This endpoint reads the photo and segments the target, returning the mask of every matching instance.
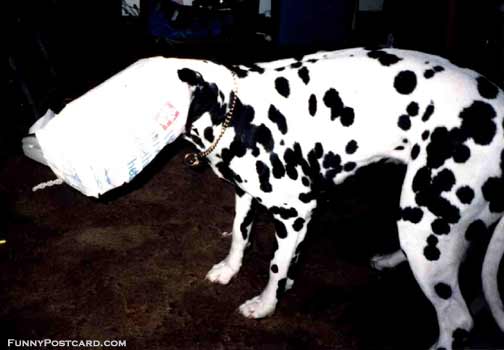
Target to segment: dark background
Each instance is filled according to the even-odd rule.
[[[501,1],[417,1],[385,0],[382,11],[360,11],[355,0],[273,1],[271,19],[257,15],[257,1],[199,1],[195,7],[181,7],[169,1],[142,0],[139,17],[121,17],[121,1],[23,0],[6,4],[7,84],[0,130],[0,238],[8,241],[0,247],[0,327],[8,339],[128,339],[128,349],[426,349],[434,340],[437,332],[434,311],[417,286],[407,265],[379,275],[370,269],[367,262],[372,255],[397,249],[394,219],[404,168],[386,163],[371,166],[327,196],[313,223],[296,288],[287,294],[273,317],[262,321],[245,320],[234,311],[242,302],[260,292],[267,280],[268,263],[274,248],[271,220],[263,209],[254,228],[255,238],[237,278],[227,287],[212,285],[202,279],[209,268],[225,256],[230,242],[218,234],[230,229],[234,206],[232,189],[207,170],[198,173],[183,167],[181,158],[191,148],[182,142],[169,146],[134,182],[98,200],[85,197],[66,185],[32,193],[32,186],[54,177],[49,169],[21,155],[20,141],[31,124],[51,108],[58,112],[64,105],[138,59],[154,55],[204,58],[226,63],[247,63],[297,55],[321,49],[337,49],[356,46],[393,46],[438,54],[485,74],[502,87],[504,82],[503,13],[498,11]],[[465,297],[474,306],[476,325],[467,348],[504,349],[504,339],[484,306],[479,301],[479,265],[488,237],[484,237],[472,247],[461,275]]]

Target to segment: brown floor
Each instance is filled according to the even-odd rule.
[[[298,279],[293,290],[288,292],[272,317],[260,321],[243,319],[236,311],[240,303],[257,294],[266,283],[269,260],[273,251],[273,227],[266,212],[260,212],[254,230],[255,238],[245,259],[242,271],[228,286],[213,285],[203,279],[207,270],[225,256],[230,242],[228,238],[222,238],[219,233],[230,229],[234,205],[232,188],[207,170],[199,173],[185,167],[181,160],[187,145],[179,144],[171,146],[129,186],[97,200],[85,196],[65,185],[33,193],[31,187],[54,177],[49,169],[21,156],[12,156],[0,170],[0,207],[6,244],[0,247],[0,328],[5,337],[11,339],[125,339],[130,349],[426,349],[437,335],[433,310],[419,290],[406,265],[387,273],[377,274],[368,267],[368,258],[377,252],[393,249],[395,245],[394,210],[399,189],[402,170],[394,165],[376,166],[334,193],[339,201],[328,201],[313,224]],[[487,349],[504,349],[504,338],[484,308],[476,317],[476,328],[470,339],[470,348]]]

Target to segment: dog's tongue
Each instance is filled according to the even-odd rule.
[[[171,143],[184,131],[189,103],[189,89],[176,78],[176,70],[168,60],[160,57],[141,60],[130,66],[69,104],[57,115],[35,132],[44,158],[57,176],[86,195],[96,197],[133,179],[160,151],[165,145]]]

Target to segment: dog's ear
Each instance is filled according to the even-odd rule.
[[[186,83],[191,86],[199,86],[203,84],[205,82],[200,73],[188,68],[183,68],[178,70],[178,76],[181,81]]]
[[[190,103],[186,125],[186,132],[188,133],[193,123],[201,117],[206,112],[210,113],[213,123],[217,124],[221,122],[220,118],[225,116],[225,105],[219,101],[219,90],[217,84],[207,82],[200,73],[189,68],[182,68],[177,71],[179,79],[188,85],[192,91],[191,103]]]

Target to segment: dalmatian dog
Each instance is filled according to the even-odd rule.
[[[401,250],[393,254],[374,258],[372,263],[379,269],[390,267],[407,260],[420,287],[436,309],[440,336],[431,349],[443,350],[457,347],[473,326],[473,320],[459,288],[458,270],[467,248],[480,235],[493,234],[485,257],[482,274],[485,297],[500,328],[504,331],[504,310],[497,286],[497,272],[504,250],[504,92],[480,74],[457,66],[440,57],[407,50],[354,48],[250,65],[226,66],[200,60],[173,59],[175,86],[187,90],[187,121],[184,137],[193,143],[199,152],[186,156],[190,164],[206,161],[217,175],[234,185],[237,194],[231,248],[225,259],[211,268],[206,277],[213,282],[226,285],[238,273],[249,238],[255,209],[258,204],[267,208],[273,216],[278,247],[271,261],[267,285],[262,292],[239,307],[240,313],[249,318],[262,318],[272,314],[281,295],[293,286],[295,269],[311,217],[321,192],[327,186],[341,183],[361,167],[383,159],[404,163],[407,167],[400,199],[400,213],[397,222]]]

